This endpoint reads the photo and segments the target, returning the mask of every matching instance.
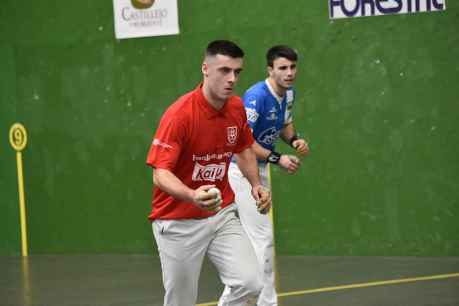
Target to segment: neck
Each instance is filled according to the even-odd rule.
[[[268,77],[268,81],[272,88],[278,96],[282,98],[287,90],[288,89],[278,86],[278,85],[273,79],[269,78]]]
[[[212,92],[206,84],[206,82],[204,82],[202,88],[203,94],[207,101],[211,106],[217,110],[220,110],[224,105],[226,101],[226,100],[219,99],[216,95],[212,93]]]

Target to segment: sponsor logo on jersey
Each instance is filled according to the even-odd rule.
[[[233,153],[231,152],[225,152],[223,153],[218,153],[208,154],[200,156],[193,154],[192,160],[195,161],[209,161],[213,159],[217,159],[219,160],[224,158],[228,158],[229,159],[232,157]]]
[[[234,144],[236,143],[238,131],[237,126],[230,126],[232,127],[227,127],[227,139],[229,143],[230,144]]]
[[[275,126],[270,128],[264,131],[258,136],[257,140],[259,143],[263,143],[267,145],[272,145],[278,138],[280,134],[280,132],[276,130]]]
[[[152,143],[153,146],[158,146],[162,147],[166,149],[170,149],[174,148],[170,145],[159,140],[160,139],[155,138]]]
[[[202,165],[197,162],[196,161],[194,168],[192,178],[193,181],[209,181],[214,182],[218,180],[222,181],[224,177],[226,169],[226,164],[223,162],[216,164],[214,164]]]
[[[256,106],[256,102],[257,104],[256,100],[253,100],[249,101],[249,104],[255,106]]]
[[[254,109],[248,108],[246,108],[246,112],[247,118],[248,121],[254,123],[256,122],[259,116],[258,112]]]

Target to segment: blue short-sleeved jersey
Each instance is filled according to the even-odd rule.
[[[281,129],[287,124],[292,123],[292,111],[295,95],[293,88],[289,88],[283,98],[277,96],[267,80],[256,83],[247,90],[243,97],[243,99],[246,111],[248,122],[253,131],[253,135],[257,142],[263,147],[269,150],[274,150],[276,141],[279,137]]]

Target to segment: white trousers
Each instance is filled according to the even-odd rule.
[[[164,306],[195,306],[198,292],[198,282],[203,261],[206,253],[218,271],[221,280],[228,289],[228,293],[220,305],[225,306],[246,306],[256,299],[261,291],[262,285],[256,257],[252,246],[245,233],[237,216],[236,205],[232,204],[219,212],[214,216],[204,219],[168,220],[155,220],[152,224],[154,236],[158,247],[162,269],[163,284],[165,289]]]
[[[249,238],[255,250],[258,262],[259,268],[262,274],[263,288],[256,305],[261,306],[278,306],[277,296],[275,288],[274,257],[274,248],[273,227],[270,219],[269,214],[260,214],[257,209],[255,201],[251,193],[252,188],[249,182],[243,175],[235,163],[231,163],[228,174],[230,184],[236,196],[236,201],[241,223]],[[268,169],[266,165],[260,165],[259,168],[260,177],[264,186],[270,188],[268,178]],[[222,297],[229,293],[228,288],[225,288]]]

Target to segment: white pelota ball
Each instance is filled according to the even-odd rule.
[[[220,197],[221,197],[221,193],[219,189],[215,187],[211,187],[213,188],[210,188],[207,192],[211,194],[218,195]]]
[[[221,193],[219,189],[215,187],[208,189],[208,193],[214,195],[215,199],[217,199],[218,203],[217,205],[221,205],[222,203],[222,198]]]

